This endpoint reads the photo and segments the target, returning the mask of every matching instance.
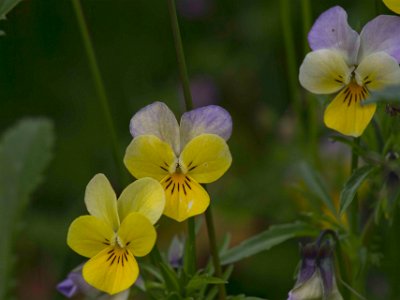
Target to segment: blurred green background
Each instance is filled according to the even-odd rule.
[[[288,75],[288,59],[284,41],[281,7],[283,0],[178,0],[177,4],[184,46],[195,105],[219,104],[233,115],[234,131],[229,143],[233,157],[232,167],[222,179],[209,186],[220,240],[226,232],[231,232],[233,245],[273,224],[293,221],[301,214],[303,203],[289,188],[294,184],[293,164],[309,156],[299,133],[297,113],[293,110]],[[26,0],[17,6],[0,25],[7,35],[0,37],[0,132],[13,125],[21,118],[43,116],[54,121],[56,133],[54,156],[43,182],[35,193],[24,219],[23,230],[17,238],[17,280],[18,299],[63,299],[55,290],[55,284],[83,259],[68,248],[65,241],[69,224],[76,217],[86,212],[83,201],[84,188],[94,174],[101,172],[106,174],[118,192],[123,188],[113,158],[104,116],[99,104],[71,2],[66,0]],[[81,0],[99,63],[117,132],[121,157],[131,138],[128,128],[130,118],[140,108],[157,100],[164,101],[179,115],[184,109],[166,1],[124,0]],[[299,259],[297,241],[292,241],[237,264],[228,287],[230,294],[244,293],[270,299],[284,299],[294,283],[294,272]],[[333,190],[341,188],[347,171],[345,165],[348,161],[347,150],[331,143],[321,121],[322,101],[314,100],[318,115],[318,144],[326,169],[330,168]],[[340,5],[348,11],[351,25],[358,30],[379,12],[388,12],[379,1],[366,0],[348,1],[315,1],[311,2],[312,22],[320,13],[334,5]],[[293,31],[295,61],[298,67],[304,56],[306,44],[304,37],[301,0],[289,0],[290,24]],[[174,233],[185,231],[185,225],[163,219],[159,232],[161,249],[166,249]],[[203,228],[198,238],[199,264],[203,264],[207,256],[207,235]],[[376,296],[388,294],[389,282],[381,275],[382,268],[372,279],[379,282]],[[383,261],[397,276],[392,260],[399,246],[392,242]],[[125,171],[126,183],[133,178]]]

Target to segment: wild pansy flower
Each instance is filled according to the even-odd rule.
[[[124,189],[118,200],[112,186],[103,174],[98,174],[88,183],[85,194],[85,202],[89,215],[79,217],[73,221],[69,228],[67,240],[68,245],[76,252],[81,255],[90,258],[84,265],[82,271],[83,277],[87,283],[99,290],[112,295],[127,289],[136,281],[139,273],[139,268],[135,258],[147,255],[154,246],[156,239],[156,232],[153,225],[161,216],[165,203],[165,194],[159,182],[150,178],[144,178],[136,181]]]
[[[400,14],[400,1],[398,0],[383,0],[384,3],[389,9],[398,14]]]
[[[135,178],[151,177],[161,182],[166,194],[165,215],[178,221],[183,221],[189,217],[203,213],[209,205],[210,199],[208,194],[200,184],[214,182],[224,174],[231,164],[232,159],[226,140],[230,137],[232,129],[232,121],[228,111],[218,106],[212,105],[196,109],[183,114],[179,125],[173,113],[164,103],[156,102],[143,108],[132,117],[130,124],[130,132],[134,138],[127,148],[124,160],[125,165]]]
[[[295,286],[289,293],[287,300],[315,300],[319,299],[338,300],[343,300],[343,299],[337,287],[334,269],[333,258],[333,250],[328,242],[321,246],[314,243],[305,245],[301,250],[302,254],[302,259],[300,268]]]
[[[376,110],[376,104],[365,104],[361,103],[369,96],[369,93],[383,88],[389,85],[400,84],[400,69],[399,65],[400,57],[400,18],[396,16],[380,15],[365,25],[360,34],[356,32],[348,25],[346,12],[340,7],[336,6],[321,14],[313,26],[308,36],[309,44],[312,50],[305,58],[300,68],[299,78],[301,85],[312,93],[321,94],[339,93],[327,107],[324,114],[324,121],[326,126],[345,135],[357,137],[361,135],[371,120]]]

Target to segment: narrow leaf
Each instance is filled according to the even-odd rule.
[[[205,286],[209,285],[210,284],[225,284],[228,282],[227,281],[220,278],[208,276],[206,275],[196,275],[192,278],[191,278],[186,287],[187,293],[189,295],[190,295],[194,292],[201,289]]]
[[[306,223],[298,222],[295,223],[271,226],[269,229],[250,238],[244,241],[240,244],[228,250],[221,255],[221,262],[223,265],[230,264],[272,248],[290,239],[305,236],[313,236],[317,234],[316,230]]]
[[[346,210],[352,202],[355,196],[357,191],[360,186],[364,181],[375,169],[375,167],[367,165],[355,170],[345,185],[341,192],[340,197],[340,215],[342,215]]]
[[[333,202],[323,181],[318,173],[306,163],[300,163],[300,171],[303,178],[311,193],[315,194],[326,206],[334,215],[337,215],[337,211]]]

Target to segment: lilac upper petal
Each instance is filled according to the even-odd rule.
[[[130,131],[133,137],[136,137],[140,135],[154,135],[166,142],[169,143],[174,150],[175,154],[178,154],[179,148],[179,125],[174,115],[167,105],[161,102],[155,102],[138,111],[132,118],[130,122]]]
[[[310,31],[308,37],[309,44],[312,50],[331,48],[342,50],[346,54],[346,58],[347,63],[353,65],[356,61],[357,55],[360,43],[360,38],[357,32],[350,27],[347,21],[347,13],[341,6],[335,6],[322,13],[315,22]]]
[[[361,39],[360,52],[358,60],[360,62],[365,57],[375,52],[383,51],[395,58],[400,63],[400,17],[396,16],[380,15],[369,22],[365,25],[360,35]]]
[[[205,133],[218,135],[227,141],[231,135],[232,131],[232,119],[229,113],[223,108],[219,106],[214,105],[211,105],[203,107],[184,113],[182,116],[180,124],[181,148],[183,148],[190,140],[199,135]]]

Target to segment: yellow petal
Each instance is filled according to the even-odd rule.
[[[328,94],[336,92],[349,83],[352,70],[348,66],[345,61],[345,57],[343,53],[337,50],[322,49],[320,50],[314,51],[307,54],[300,68],[299,77],[300,82],[303,87],[313,93],[318,94]]]
[[[362,105],[362,100],[363,96],[366,91],[364,88],[352,83],[347,88],[343,89],[327,107],[324,114],[324,121],[326,126],[339,132],[345,135],[356,137],[361,135],[373,117],[377,106],[373,104]]]
[[[143,135],[135,138],[133,140],[127,148],[124,159],[124,164],[133,176],[137,178],[151,177],[159,181],[166,176],[170,170],[174,170],[176,158],[174,153],[171,147],[168,143],[164,142],[157,137],[152,135]]]
[[[119,226],[119,220],[117,210],[117,199],[114,191],[110,183],[104,174],[96,174],[91,180],[88,184],[86,188],[85,195],[85,203],[88,210],[91,215],[101,219],[108,223],[115,231]]]
[[[81,216],[74,220],[70,226],[68,232],[67,239],[67,243],[74,251],[83,256],[88,257],[93,257],[105,248],[111,244],[115,234],[110,226],[102,220],[97,218],[93,216]]]
[[[365,57],[361,62],[355,71],[356,78],[359,85],[365,85],[370,90],[378,90],[390,85],[395,85],[400,84],[400,68],[398,63],[396,59],[384,52],[378,52]]]
[[[89,260],[84,266],[82,272],[84,279],[92,286],[111,295],[116,294],[132,286],[138,277],[139,271],[138,265],[133,255],[129,250],[110,246],[105,249]]]
[[[231,165],[232,159],[228,146],[222,138],[214,134],[201,134],[193,139],[186,145],[181,154],[179,163],[182,169],[183,173],[187,173],[196,181],[200,183],[209,183],[217,180],[224,174]]]
[[[384,3],[389,9],[398,14],[400,14],[400,1],[396,0],[383,0]]]
[[[161,184],[163,185],[166,195],[166,203],[164,213],[167,216],[179,222],[183,221],[192,216],[201,214],[206,210],[210,202],[210,199],[208,194],[201,185],[197,183],[194,179],[187,175],[181,173],[177,173],[168,176],[162,180]]]
[[[128,248],[134,255],[139,257],[147,255],[153,247],[155,243],[157,235],[154,227],[151,223],[148,218],[139,213],[134,212],[131,213],[124,219],[118,232],[118,235],[121,240],[122,245]]]
[[[158,220],[163,212],[165,204],[165,194],[161,184],[156,180],[148,177],[137,180],[126,188],[124,190],[118,200],[118,207],[119,215],[122,221],[132,212],[138,212],[146,216],[154,225]]]

